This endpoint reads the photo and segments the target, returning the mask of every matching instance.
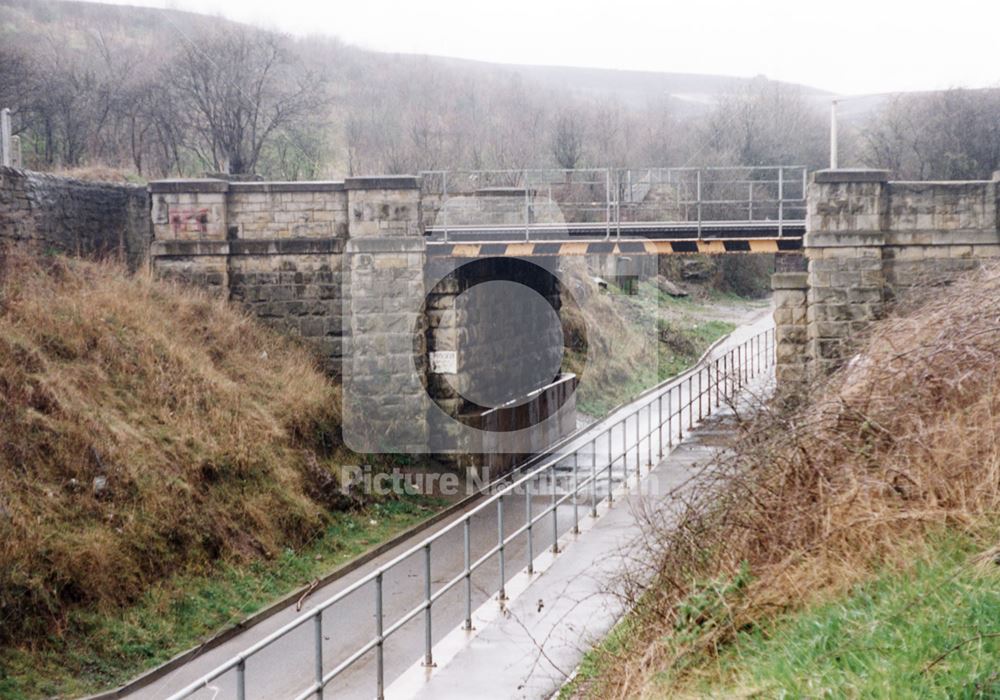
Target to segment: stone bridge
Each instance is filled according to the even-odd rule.
[[[329,373],[342,378],[345,400],[344,431],[358,452],[503,453],[501,467],[523,455],[539,452],[575,428],[572,376],[561,376],[562,339],[541,337],[552,330],[529,324],[527,309],[495,296],[482,295],[481,304],[463,306],[456,300],[483,283],[505,280],[529,287],[557,315],[562,301],[558,281],[552,273],[559,260],[486,256],[471,262],[446,255],[430,256],[422,222],[421,187],[417,176],[347,178],[344,182],[230,182],[218,180],[157,181],[149,184],[153,236],[149,257],[158,274],[206,287],[242,304],[261,319],[310,341],[325,359]],[[523,395],[533,394],[531,400],[500,411],[493,402],[473,403],[458,392],[467,377],[511,376],[524,373]],[[475,428],[490,428],[506,433],[504,446],[483,443],[486,433]],[[523,318],[481,324],[482,316],[500,320],[504,314]],[[536,348],[513,357],[504,347]],[[523,372],[503,364],[521,364]]]
[[[566,256],[584,256],[599,275],[630,274],[637,258],[675,253],[770,253],[807,262],[808,272],[777,272],[773,278],[779,380],[787,382],[836,365],[850,351],[851,339],[907,288],[941,283],[1000,254],[999,182],[891,182],[887,172],[864,170],[818,171],[791,194],[779,168],[776,194],[768,201],[756,180],[750,182],[746,202],[696,189],[697,199],[680,197],[679,175],[652,175],[623,189],[608,184],[602,199],[594,184],[550,185],[544,197],[538,184],[476,190],[449,224],[445,198],[416,176],[358,177],[336,182],[233,182],[213,179],[153,181],[145,194],[136,187],[87,184],[0,167],[0,240],[79,254],[119,254],[134,267],[147,261],[157,273],[212,289],[271,324],[308,340],[319,350],[330,373],[344,378],[345,396],[373,398],[344,412],[350,433],[369,436],[354,447],[360,451],[424,451],[450,447],[472,453],[501,452],[501,446],[479,442],[464,427],[501,427],[511,440],[503,449],[526,454],[540,450],[573,428],[572,377],[561,376],[557,348],[512,359],[503,347],[544,347],[546,328],[524,322],[529,306],[501,306],[487,293],[480,312],[460,305],[461,296],[494,280],[508,280],[530,289],[558,317],[565,298],[556,272]],[[536,390],[531,401],[497,411],[464,398],[463,377],[475,371],[486,375],[523,374]],[[560,187],[574,191],[579,211],[549,207]],[[474,333],[475,313],[501,319],[492,326],[504,336]],[[429,436],[443,433],[438,424],[454,424],[449,445],[431,445]],[[640,216],[643,202],[653,202],[654,222]],[[135,214],[148,207],[151,227]],[[393,444],[381,444],[387,433],[400,438]],[[794,200],[806,203],[795,220]]]
[[[662,225],[659,234],[625,236],[609,230],[574,235],[571,225],[523,230],[482,213],[487,223],[478,227],[465,220],[458,240],[440,235],[440,225],[428,222],[428,209],[439,215],[443,203],[428,195],[417,176],[347,178],[344,182],[265,183],[210,180],[159,181],[150,184],[153,237],[150,260],[159,273],[217,289],[264,319],[312,341],[325,356],[330,373],[344,376],[346,396],[391,395],[392,411],[372,404],[345,411],[347,421],[364,419],[364,425],[345,426],[371,435],[370,449],[421,450],[435,431],[435,415],[443,423],[460,416],[511,423],[528,420],[516,411],[500,415],[462,398],[462,377],[516,360],[528,376],[534,367],[549,368],[530,378],[534,386],[547,386],[540,399],[544,430],[526,431],[546,443],[572,429],[572,379],[560,380],[558,358],[539,356],[513,358],[500,347],[536,347],[538,329],[515,321],[505,325],[505,338],[476,336],[475,321],[455,301],[465,292],[488,280],[505,279],[531,287],[558,313],[563,297],[554,272],[561,256],[586,255],[594,268],[614,274],[617,262],[635,256],[695,252],[719,253],[766,252],[805,256],[808,272],[778,272],[773,277],[779,379],[784,382],[835,366],[849,351],[851,338],[908,287],[940,283],[1000,253],[997,182],[891,182],[885,171],[838,170],[814,172],[804,193],[807,205],[801,229],[759,236],[750,228],[674,235]],[[377,442],[386,432],[407,436],[403,443],[380,447]],[[429,416],[402,426],[395,419],[401,414]],[[490,452],[497,446],[472,444],[464,437],[468,451]],[[521,316],[523,311],[497,305],[493,313]],[[525,437],[523,452],[544,448]],[[503,201],[511,193],[487,192]]]

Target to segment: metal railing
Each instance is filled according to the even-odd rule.
[[[786,224],[802,224],[806,210],[807,168],[799,165],[750,167],[604,168],[579,169],[432,171],[421,172],[427,228],[443,233],[446,241],[450,232],[479,227],[503,227],[522,232],[527,241],[532,230],[545,230],[559,224],[584,224],[608,236],[621,234],[622,225],[641,223],[692,223],[699,239],[704,230],[731,223],[774,223],[781,237]]]
[[[541,464],[499,486],[479,504],[453,522],[333,596],[321,602],[170,697],[177,700],[190,697],[228,674],[235,673],[234,694],[237,700],[246,699],[248,667],[261,652],[297,632],[312,635],[312,680],[294,698],[323,697],[326,686],[368,654],[375,653],[373,695],[384,698],[386,682],[384,647],[388,639],[412,621],[423,618],[423,665],[435,663],[431,609],[446,593],[461,588],[464,601],[462,629],[473,629],[473,574],[495,558],[498,565],[495,589],[500,606],[505,603],[509,566],[507,552],[518,538],[526,538],[525,571],[532,573],[535,559],[533,531],[551,526],[552,552],[559,553],[560,509],[571,533],[579,533],[581,508],[596,518],[601,502],[614,502],[616,485],[640,484],[643,464],[650,470],[685,434],[716,409],[734,399],[745,384],[774,365],[775,331],[770,328],[724,350],[728,338],[714,344],[693,367],[640,395],[636,400],[613,411],[607,418],[567,438],[558,447],[559,454],[539,457]],[[374,624],[373,636],[337,662],[324,656],[325,613],[369,584],[373,589],[372,611]],[[421,587],[420,602],[393,620],[385,619],[385,577],[414,555],[422,560],[422,580],[412,585]],[[462,530],[463,565],[436,589],[432,575],[432,550],[450,533]],[[489,509],[496,509],[496,543],[478,558],[472,553],[472,520]],[[532,484],[544,480],[552,486],[551,500],[537,513],[532,508]],[[511,532],[505,518],[522,491],[526,494],[523,522]]]

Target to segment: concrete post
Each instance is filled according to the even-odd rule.
[[[883,269],[883,249],[888,213],[887,181],[889,172],[880,170],[826,170],[814,173],[808,191],[806,234],[804,240],[804,251],[808,261],[807,325],[808,357],[818,371],[829,371],[842,361],[849,349],[848,338],[881,315],[885,296],[885,279]]]
[[[426,248],[421,229],[419,178],[411,176],[349,178],[345,182],[348,198],[348,238],[344,259],[345,351],[344,362],[344,437],[348,445],[357,452],[425,452],[428,448],[425,379],[426,335],[422,310]]]
[[[4,108],[0,110],[0,163],[5,167],[12,167],[13,163],[13,151],[12,138],[11,115],[9,108]]]
[[[23,163],[21,141],[21,137],[16,135],[11,137],[12,159],[11,157],[12,167],[19,169],[23,168]]]

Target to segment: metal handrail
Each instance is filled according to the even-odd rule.
[[[552,553],[558,553],[559,537],[558,508],[573,500],[573,532],[579,532],[579,508],[582,490],[589,497],[590,517],[596,517],[599,502],[614,502],[615,465],[621,462],[621,484],[629,485],[629,457],[634,449],[635,482],[639,485],[642,471],[642,443],[646,443],[647,469],[653,468],[654,445],[658,460],[664,456],[664,428],[667,451],[707,415],[717,408],[734,397],[748,381],[772,366],[776,353],[773,327],[748,338],[717,357],[712,356],[721,343],[714,344],[693,367],[641,394],[635,401],[613,410],[608,417],[562,442],[563,452],[511,481],[456,520],[341,591],[313,607],[174,694],[169,700],[183,700],[231,671],[236,671],[236,700],[246,700],[246,663],[261,651],[311,621],[314,628],[314,681],[296,697],[321,696],[329,683],[371,651],[376,651],[376,698],[384,698],[385,680],[383,646],[389,637],[424,612],[424,665],[433,664],[431,613],[434,603],[464,580],[465,584],[465,630],[472,629],[472,574],[496,555],[500,564],[497,592],[503,605],[507,580],[504,549],[523,534],[529,538],[527,572],[533,571],[532,529],[551,515],[553,531]],[[368,584],[374,584],[375,635],[325,674],[323,667],[323,612]],[[419,552],[424,551],[424,599],[386,627],[383,606],[384,574]],[[513,496],[516,490],[547,474],[552,484],[552,501],[540,513],[532,514],[528,487],[525,523],[508,535],[504,530],[504,498]],[[464,567],[437,590],[433,590],[430,565],[433,544],[456,528],[463,527]],[[498,542],[476,561],[471,561],[470,524],[474,516],[493,506],[497,506]],[[572,489],[557,497],[559,467],[572,463]],[[607,462],[598,467],[598,444],[607,441]],[[621,449],[614,450],[615,433],[621,429]],[[589,474],[580,474],[586,470],[580,456],[589,456]],[[598,499],[600,484],[607,483],[606,497]],[[646,434],[642,435],[642,411],[646,411]],[[629,425],[634,422],[634,442],[629,442]],[[687,403],[682,402],[687,385]]]
[[[640,216],[652,206],[651,218],[626,222],[630,225],[646,222],[689,222],[696,225],[699,239],[705,222],[710,220],[740,222],[777,221],[779,237],[783,236],[786,222],[799,225],[805,217],[807,168],[797,165],[770,166],[724,166],[633,169],[619,168],[424,171],[420,173],[425,194],[440,195],[440,219],[426,228],[443,232],[446,243],[450,231],[464,228],[449,219],[449,210],[460,212],[466,202],[456,210],[449,204],[454,198],[480,194],[498,184],[502,188],[513,188],[503,206],[497,201],[488,215],[505,217],[511,220],[498,226],[514,225],[523,228],[522,240],[531,241],[531,232],[546,224],[534,217],[540,198],[543,206],[556,206],[575,223],[602,223],[606,239],[621,234],[622,209]],[[667,185],[674,193],[668,201],[646,202],[647,197],[657,183]],[[802,218],[788,218],[789,212],[801,212]],[[677,214],[664,216],[664,206]]]

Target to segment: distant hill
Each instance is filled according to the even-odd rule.
[[[597,167],[640,163],[653,164],[802,162],[817,167],[826,161],[828,109],[834,94],[815,86],[746,77],[563,66],[505,64],[431,55],[381,52],[353,46],[333,36],[311,35],[279,40],[289,59],[283,86],[303,76],[318,104],[305,118],[276,132],[253,167],[257,173],[280,179],[331,178],[359,172],[408,172],[449,168],[516,169],[531,167]],[[205,156],[204,131],[193,127],[190,105],[171,90],[172,71],[184,53],[208,45],[221,36],[247,33],[247,26],[221,17],[176,10],[60,0],[0,0],[0,60],[5,50],[19,54],[33,80],[0,80],[0,102],[14,109],[15,127],[25,132],[25,163],[37,169],[102,165],[148,176],[203,172],[223,165]],[[838,111],[845,124],[842,151],[850,151],[850,130],[862,128],[892,95],[868,95],[845,98]],[[554,155],[558,129],[579,145],[571,160]],[[753,112],[737,108],[741,103],[754,105]],[[742,118],[744,130],[730,128]]]
[[[403,62],[428,63],[449,72],[466,75],[486,75],[496,78],[515,76],[542,89],[569,92],[580,97],[616,100],[629,107],[640,107],[652,102],[668,101],[682,110],[699,111],[724,95],[755,79],[731,76],[560,66],[505,64],[430,55],[383,53],[351,46],[330,35],[329,42],[337,46],[338,52],[349,53],[356,62],[380,62],[390,58]],[[25,44],[52,40],[69,35],[79,40],[84,32],[126,33],[139,43],[161,42],[168,36],[180,42],[182,33],[218,25],[222,23],[234,26],[238,23],[219,17],[178,10],[63,0],[0,0],[0,37],[15,44]],[[828,92],[813,87],[796,85],[808,97],[830,96]],[[316,45],[316,39],[312,38],[306,43]]]
[[[469,71],[502,72],[519,76],[526,81],[548,89],[568,90],[579,96],[594,98],[614,98],[629,106],[640,107],[652,101],[669,100],[679,106],[686,105],[694,110],[703,109],[721,97],[756,79],[731,76],[562,66],[502,64],[428,55],[428,59],[442,65]],[[809,86],[787,84],[798,89],[808,98],[830,98],[832,93]]]

